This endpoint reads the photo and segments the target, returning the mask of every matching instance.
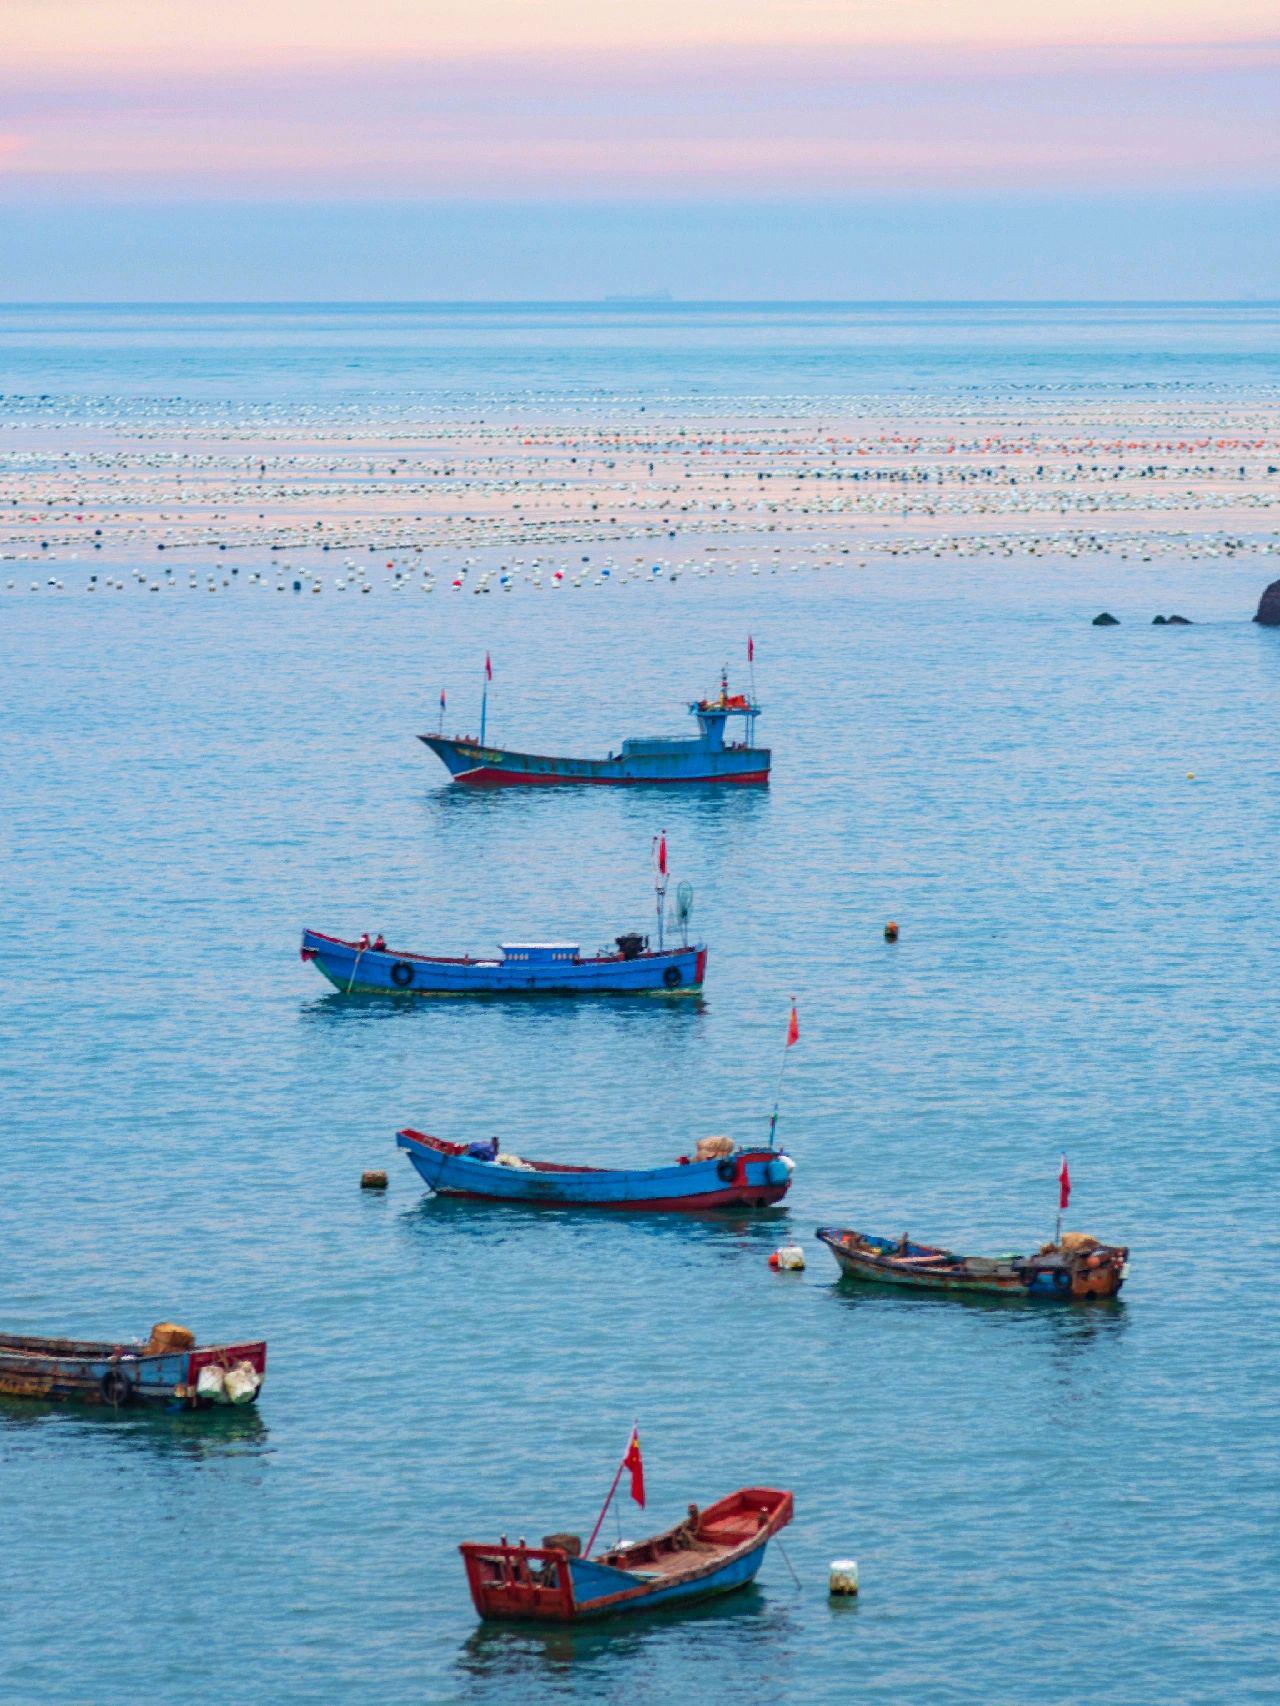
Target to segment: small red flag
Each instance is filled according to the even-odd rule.
[[[797,1008],[793,1002],[791,1010],[786,1041],[786,1047],[790,1047],[799,1041],[799,1025]]]
[[[1060,1196],[1059,1206],[1060,1211],[1066,1210],[1069,1204],[1071,1185],[1067,1159],[1064,1153],[1062,1158],[1059,1176]]]
[[[486,680],[493,680],[493,672],[489,653],[486,651],[485,664]]]
[[[658,846],[657,855],[657,865],[659,874],[667,875],[667,845],[664,831],[661,835]]]
[[[638,1428],[633,1427],[633,1432],[622,1466],[630,1472],[631,1480],[631,1497],[642,1509],[645,1505],[644,1471],[640,1444],[638,1436]]]
[[[439,703],[442,710],[446,707],[446,693],[444,689],[442,689],[440,695]]]
[[[753,638],[749,634],[747,645],[747,658],[749,663],[753,661],[754,655]]]

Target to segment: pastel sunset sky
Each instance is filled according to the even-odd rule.
[[[606,250],[631,254],[652,233],[652,273],[631,283],[690,295],[1113,294],[1259,294],[1273,265],[1280,172],[1280,32],[1273,0],[640,0],[458,0],[1,0],[0,219],[19,251],[0,264],[0,290],[9,297],[142,295],[148,265],[160,295],[193,293],[183,257],[203,211],[222,238],[194,295],[575,296],[628,288]],[[314,246],[326,228],[379,246],[398,228],[381,282]],[[1142,290],[1130,258],[1106,270],[1126,228],[1154,244],[1163,268],[1186,247],[1186,264]],[[1066,289],[1026,263],[1027,245],[1062,248]],[[590,257],[575,274],[536,234],[548,224]],[[750,243],[754,211],[760,243],[786,245],[776,287]],[[880,237],[883,279],[856,240],[860,223]],[[975,270],[979,232],[991,237],[990,279]],[[718,228],[727,248],[716,264],[705,237]],[[1233,253],[1208,264],[1205,237]],[[492,237],[493,266],[483,265],[481,232]],[[907,288],[925,261],[925,289]]]

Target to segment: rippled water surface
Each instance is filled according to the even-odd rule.
[[[0,1305],[6,1327],[118,1338],[172,1317],[211,1339],[262,1333],[270,1372],[257,1412],[201,1417],[102,1415],[0,1399],[0,1698],[17,1700],[480,1700],[1246,1701],[1274,1699],[1278,1415],[1275,1313],[1280,637],[1247,622],[1260,590],[1256,565],[900,563],[835,574],[435,598],[11,598],[0,613],[8,974],[4,1018]],[[635,1417],[645,1449],[650,1508],[620,1518],[633,1537],[746,1482],[795,1488],[797,1515],[752,1590],[696,1613],[599,1630],[479,1629],[454,1546],[458,1540],[589,1527]],[[454,953],[525,933],[596,943],[649,918],[648,839],[664,825],[712,959],[703,1002],[344,1003],[295,954],[301,924]],[[781,1129],[798,1168],[783,1210],[702,1220],[571,1217],[430,1200],[392,1144],[399,1123],[590,1164],[662,1162],[708,1132],[763,1133],[792,994],[803,1030],[789,1063]],[[624,734],[670,730],[751,631],[775,772],[767,792],[463,794],[418,742],[442,685],[469,707],[486,647],[496,662],[489,734],[540,750],[607,751]],[[1070,1222],[1132,1246],[1132,1278],[1117,1304],[1059,1308],[894,1296],[840,1284],[812,1229],[830,1220],[982,1250],[1032,1246],[1052,1231],[1060,1151],[1076,1179]],[[856,1556],[864,1587],[857,1605],[828,1603],[826,1566]],[[804,1274],[772,1274],[766,1255],[793,1238],[809,1250]],[[1194,628],[1149,628],[1154,609],[1186,610]],[[358,1190],[368,1166],[390,1168],[385,1197]],[[1107,633],[1086,620],[1104,602],[1127,619]]]

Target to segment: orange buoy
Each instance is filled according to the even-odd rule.
[[[886,941],[891,942],[897,941],[899,936],[899,927],[897,923],[891,920],[887,922],[884,928],[884,936]]]

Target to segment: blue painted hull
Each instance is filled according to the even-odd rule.
[[[611,1569],[589,1560],[571,1559],[568,1566],[573,1585],[576,1616],[580,1618],[632,1614],[711,1597],[739,1589],[754,1580],[764,1560],[768,1538],[753,1550],[735,1557],[701,1578],[677,1582],[630,1597],[621,1597],[637,1585],[636,1577],[628,1572]]]
[[[432,1190],[442,1194],[526,1205],[691,1211],[731,1205],[764,1206],[780,1200],[788,1191],[792,1169],[788,1158],[768,1150],[738,1151],[733,1157],[643,1170],[588,1169],[532,1164],[529,1171],[449,1151],[462,1146],[437,1146],[438,1141],[407,1129],[397,1134],[397,1143]]]
[[[303,931],[302,954],[342,993],[414,995],[451,994],[496,994],[697,993],[705,975],[706,949],[697,946],[632,957],[602,956],[543,964],[505,960],[446,959],[414,954],[360,950],[357,945],[310,930]]]
[[[469,786],[640,785],[738,784],[755,785],[767,783],[772,759],[769,749],[721,744],[698,737],[626,741],[620,754],[603,759],[584,759],[530,754],[440,735],[423,735],[418,737],[443,761],[455,781]]]

